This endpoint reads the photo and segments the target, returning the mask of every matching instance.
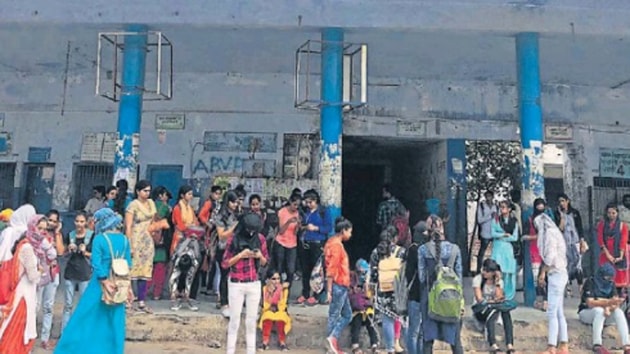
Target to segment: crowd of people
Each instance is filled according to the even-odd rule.
[[[31,205],[0,212],[0,321],[0,353],[30,353],[38,336],[37,319],[41,313],[39,335],[42,347],[60,354],[82,352],[124,353],[126,312],[154,313],[145,300],[168,298],[173,312],[185,307],[197,312],[198,294],[215,294],[219,310],[229,321],[227,329],[227,354],[235,353],[242,312],[245,316],[247,354],[272,347],[271,334],[275,328],[279,350],[288,351],[287,339],[292,327],[288,307],[328,304],[327,347],[331,353],[342,353],[340,335],[350,325],[351,353],[364,353],[360,331],[365,328],[369,341],[365,349],[390,353],[432,353],[435,340],[448,343],[453,353],[464,353],[460,336],[464,311],[462,250],[446,238],[443,218],[434,213],[410,227],[408,211],[385,185],[376,220],[381,229],[377,246],[352,265],[344,244],[353,237],[353,222],[341,216],[332,221],[316,190],[294,190],[279,211],[265,210],[260,195],[248,195],[242,185],[226,191],[214,185],[200,209],[194,210],[192,186],[181,186],[173,207],[168,189],[138,180],[133,195],[127,192],[127,182],[123,180],[110,189],[95,187],[93,199],[74,217],[74,229],[63,235],[59,212],[52,210],[41,216]],[[477,211],[481,248],[473,281],[473,318],[485,333],[490,353],[502,350],[496,339],[496,324],[503,323],[506,353],[516,352],[511,312],[518,306],[515,297],[519,264],[530,262],[538,296],[536,307],[547,312],[548,330],[547,353],[568,353],[568,331],[563,302],[575,280],[581,293],[579,320],[592,327],[593,352],[608,353],[602,342],[603,326],[615,322],[626,354],[630,352],[627,318],[627,289],[630,278],[628,259],[628,229],[620,214],[629,216],[630,196],[623,197],[624,206],[607,205],[605,218],[595,226],[596,236],[589,244],[579,212],[572,207],[568,195],[558,196],[558,209],[551,211],[543,199],[535,200],[532,215],[523,222],[516,197],[495,204],[493,192],[487,192]],[[59,343],[51,340],[55,294],[62,283],[65,294]],[[295,301],[290,301],[292,289],[299,276],[303,286]],[[597,259],[597,266],[584,265],[588,259]],[[66,264],[62,273],[58,261],[63,256]],[[262,343],[257,342],[257,330],[262,332]],[[587,253],[599,250],[595,257]]]

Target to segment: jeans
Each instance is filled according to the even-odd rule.
[[[297,247],[291,248],[287,248],[276,242],[273,247],[273,251],[272,262],[275,266],[275,270],[281,275],[286,273],[286,281],[291,285],[293,281],[294,275],[296,270],[297,252]],[[310,275],[309,278],[310,281]]]
[[[568,281],[568,275],[566,271],[562,272],[557,272],[549,273],[547,285],[548,301],[547,315],[548,319],[548,342],[549,346],[557,347],[558,341],[562,343],[568,343],[568,334],[566,318],[565,318],[563,306],[565,289]]]
[[[422,315],[420,307],[420,303],[415,301],[408,301],[408,325],[406,341],[406,350],[408,354],[421,354],[423,351],[422,347],[423,343],[422,330],[421,331],[422,319]]]
[[[329,309],[327,328],[327,336],[339,339],[341,333],[350,322],[352,319],[352,311],[349,300],[349,289],[347,288],[333,283],[332,292],[332,298]]]
[[[246,331],[247,354],[256,354],[256,335],[258,310],[261,297],[261,281],[243,283],[229,282],[228,288],[230,320],[229,318],[227,341],[227,354],[234,354],[236,350],[236,345],[244,300],[246,307],[246,315],[245,319]]]
[[[627,346],[630,345],[630,338],[628,332],[628,324],[623,312],[620,308],[616,308],[607,318],[604,314],[604,308],[600,307],[585,309],[579,312],[579,318],[582,323],[592,325],[592,339],[593,345],[602,345],[602,334],[605,324],[611,325],[609,324],[615,323],[623,346]]]
[[[302,294],[305,298],[309,298],[311,296],[310,281],[310,277],[313,269],[317,261],[322,254],[322,243],[307,242],[303,242],[303,250],[301,255],[302,267]]]
[[[506,345],[513,345],[513,325],[511,315],[509,311],[502,312],[500,311],[495,311],[486,321],[485,326],[486,324],[487,339],[490,346],[496,345],[496,324],[499,316],[501,316],[503,324],[505,335],[505,341]]]
[[[393,353],[395,350],[395,332],[394,327],[395,323],[395,319],[384,314],[382,314],[382,328],[384,344],[385,348],[388,353]]]
[[[43,313],[40,338],[42,342],[47,342],[50,337],[53,320],[53,310],[56,292],[59,285],[60,277],[58,273],[50,283],[43,287],[38,287],[37,292],[38,304],[38,308],[41,308]]]
[[[220,274],[219,287],[219,293],[220,305],[221,307],[228,306],[228,300],[229,294],[228,287],[229,269],[224,269],[221,265],[225,251],[226,250],[217,250],[216,257],[217,261],[219,265]]]
[[[79,294],[78,292],[79,299],[83,294],[88,285],[89,281],[80,281],[64,279],[65,295],[65,300],[62,318],[62,322],[61,331],[63,331],[68,322],[73,311],[73,307],[75,291],[75,286],[79,285],[78,286]]]

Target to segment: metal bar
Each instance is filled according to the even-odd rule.
[[[169,45],[170,49],[170,57],[169,76],[169,82],[168,95],[168,99],[171,99],[173,96],[172,90],[173,88],[173,69],[174,61],[173,54],[174,56],[173,45],[171,44]]]
[[[118,68],[118,36],[114,36],[114,47],[114,67],[112,77],[113,75],[113,93],[112,93],[114,102],[115,101],[117,101],[117,90]]]
[[[101,58],[102,52],[101,36],[99,33],[98,37],[97,46],[97,60],[96,67],[97,65],[96,80],[95,95],[100,95],[100,89],[99,91],[100,83]]]
[[[295,69],[294,86],[294,107],[298,107],[299,93],[299,89],[300,61],[300,49],[298,48],[295,53],[295,66],[294,71]]]
[[[307,41],[307,58],[306,67],[305,86],[305,100],[309,100],[310,72],[310,46],[311,40]]]
[[[367,44],[362,44],[361,47],[362,48],[361,53],[361,103],[367,103],[367,86],[368,88],[367,81]]]
[[[161,32],[158,32],[158,36],[157,55],[157,85],[156,90],[158,95],[161,95],[161,63],[162,57],[161,59],[162,47],[162,39]]]

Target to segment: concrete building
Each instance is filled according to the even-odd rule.
[[[345,42],[368,44],[367,105],[343,115],[343,169],[341,206],[351,219],[367,221],[375,214],[382,182],[390,182],[416,219],[421,212],[423,199],[436,197],[448,201],[449,214],[457,216],[450,233],[465,231],[465,171],[464,140],[519,140],[517,73],[515,35],[525,32],[538,32],[545,143],[561,142],[564,150],[564,190],[574,198],[574,205],[584,210],[591,207],[589,191],[602,178],[624,179],[630,164],[629,144],[630,78],[630,3],[622,0],[489,0],[315,1],[188,2],[99,0],[55,3],[39,0],[29,2],[5,1],[0,12],[0,196],[5,206],[30,201],[42,209],[53,207],[63,210],[82,208],[94,184],[111,184],[117,133],[119,104],[95,95],[98,32],[124,31],[127,24],[140,24],[161,32],[174,44],[173,99],[143,103],[138,147],[139,176],[174,189],[188,180],[201,195],[218,176],[245,183],[250,191],[260,192],[269,200],[287,196],[293,187],[319,187],[319,112],[294,108],[295,50],[308,39],[320,40],[323,28],[341,27]],[[155,79],[155,50],[147,52],[147,82]],[[111,84],[118,71],[111,69],[100,79]],[[315,91],[319,90],[318,68],[313,73]],[[371,227],[363,226],[358,233],[373,233]]]

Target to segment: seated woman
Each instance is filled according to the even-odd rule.
[[[586,280],[583,286],[582,295],[582,299],[578,310],[579,318],[582,323],[592,325],[592,331],[593,353],[610,353],[602,345],[602,334],[605,324],[615,323],[623,345],[625,354],[630,354],[630,340],[628,332],[628,325],[623,311],[619,306],[625,300],[618,296],[614,280],[616,269],[609,263],[605,263],[597,269],[595,276]]]
[[[487,333],[487,339],[491,348],[489,352],[494,353],[499,352],[499,347],[496,342],[496,335],[495,330],[498,317],[501,316],[505,333],[505,340],[507,347],[506,353],[515,353],[513,345],[513,325],[510,312],[515,306],[510,302],[505,301],[502,276],[501,270],[498,264],[492,259],[487,259],[483,262],[482,269],[482,273],[473,278],[473,287],[475,299],[475,303],[473,306],[473,312],[476,319],[480,322],[484,323]]]
[[[269,347],[269,341],[272,328],[275,324],[279,343],[280,351],[289,351],[286,342],[286,336],[289,332],[291,328],[291,319],[287,311],[287,303],[289,292],[289,283],[281,283],[281,277],[279,272],[274,270],[270,272],[267,283],[263,288],[263,304],[262,313],[260,317],[259,327],[262,331],[262,344],[261,349],[266,351]]]

